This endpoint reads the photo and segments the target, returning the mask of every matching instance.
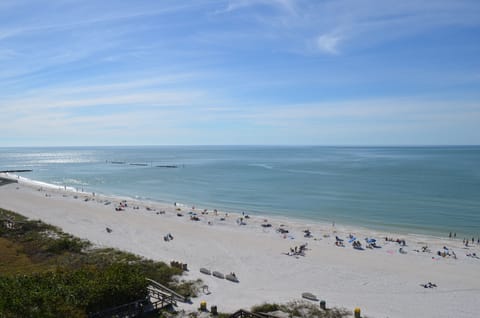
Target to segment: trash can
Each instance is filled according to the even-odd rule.
[[[320,308],[324,310],[326,309],[326,301],[325,300],[321,300],[320,303]]]
[[[200,310],[202,311],[206,311],[207,309],[207,305],[206,301],[201,301],[200,304]]]
[[[210,309],[211,314],[215,316],[219,314],[218,313],[217,306],[211,306],[211,311]]]

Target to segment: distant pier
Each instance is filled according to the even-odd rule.
[[[27,172],[31,172],[34,170],[27,169],[23,169],[21,170],[4,170],[0,171],[0,173],[18,173]]]
[[[0,176],[0,186],[6,185],[12,183],[18,183],[18,181],[17,179],[12,177],[13,176],[8,176],[4,177]],[[27,172],[31,172],[34,170],[25,169],[22,169],[18,170],[0,170],[0,173],[16,173]]]
[[[125,165],[136,166],[145,167],[150,166],[158,168],[178,168],[179,166],[175,164],[156,165],[155,166],[151,163],[131,163],[123,161],[106,161],[106,163],[108,163],[120,165]],[[182,167],[184,166],[183,164]]]

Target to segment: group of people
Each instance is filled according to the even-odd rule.
[[[463,244],[467,247],[471,244],[473,245],[475,242],[475,238],[473,237],[472,236],[471,241],[467,238],[464,238],[463,240]],[[456,238],[456,232],[453,233],[453,236],[451,231],[449,234],[449,238]],[[477,244],[480,244],[480,237],[478,237],[477,240]]]
[[[335,237],[336,239],[335,245],[338,247],[345,247],[344,242],[344,240],[340,238],[337,236]]]
[[[306,251],[307,243],[306,243],[297,247],[296,245],[294,248],[290,248],[290,251],[286,254],[289,256],[295,256],[299,255],[304,256]]]
[[[403,239],[395,239],[387,237],[385,237],[385,241],[390,242],[395,242],[401,245],[402,246],[406,246],[406,241]]]
[[[437,255],[445,258],[446,257],[454,257],[452,258],[457,259],[457,257],[454,251],[450,249],[445,246],[443,247],[443,251],[437,251]]]
[[[467,247],[469,246],[469,239],[464,238],[463,240],[463,244]],[[471,242],[472,246],[475,242],[475,241],[474,237],[472,237]],[[480,236],[477,240],[477,244],[480,244]]]
[[[362,249],[362,245],[360,241],[353,241],[352,246],[354,247],[352,248],[358,249]]]
[[[128,206],[125,200],[121,201],[123,202],[120,202],[119,206],[118,206],[114,209],[117,211],[124,211],[124,209],[128,207]]]

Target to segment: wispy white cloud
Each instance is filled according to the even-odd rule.
[[[293,1],[235,0],[229,2],[223,12],[228,13],[240,11],[254,21],[261,24],[260,34],[269,32],[288,42],[290,46],[284,49],[291,52],[298,52],[305,51],[312,54],[310,43],[314,43],[314,52],[332,54],[339,53],[339,45],[343,44],[346,50],[350,49],[370,47],[386,41],[391,41],[398,38],[413,36],[433,29],[455,26],[479,26],[480,7],[476,1],[445,1],[423,2],[408,0],[400,2],[392,0],[381,1],[371,0],[363,1],[347,0],[325,1]],[[246,10],[256,6],[267,6],[278,9],[274,12],[252,13]]]
[[[480,6],[474,1],[441,1],[429,2],[407,1],[368,1],[340,0],[329,2],[319,2],[311,9],[312,13],[307,16],[319,22],[315,24],[319,30],[315,38],[321,51],[329,53],[338,52],[337,47],[342,39],[348,48],[357,47],[368,47],[382,42],[424,33],[424,32],[438,28],[454,26],[476,26],[480,25],[479,17],[480,13]],[[337,33],[329,32],[333,30],[342,30],[341,36]]]
[[[230,0],[224,9],[217,12],[230,12],[249,7],[262,5],[265,6],[269,6],[290,13],[295,13],[295,2],[292,0]]]
[[[118,22],[124,20],[130,20],[143,18],[151,16],[155,16],[167,14],[188,9],[192,9],[195,5],[189,4],[175,4],[175,5],[156,7],[151,6],[146,8],[139,7],[134,9],[130,8],[128,11],[124,10],[118,11],[113,8],[113,10],[100,10],[93,12],[94,16],[87,18],[78,19],[75,13],[71,13],[71,17],[73,20],[68,21],[68,16],[62,16],[46,14],[42,17],[44,22],[37,22],[5,29],[0,31],[0,39],[5,39],[11,37],[32,33],[47,32],[62,30],[66,30],[77,29],[98,24],[107,24],[113,22]]]
[[[156,89],[162,89],[162,86],[183,83],[190,80],[197,79],[205,74],[189,72],[190,73],[163,74],[148,72],[141,72],[132,74],[124,74],[126,80],[119,80],[110,76],[102,77],[96,79],[96,83],[73,83],[57,84],[52,88],[47,87],[43,88],[30,90],[29,94],[55,97],[64,96],[71,96],[77,98],[80,93],[83,97],[86,94],[91,95],[103,93],[111,95],[120,93],[123,94],[128,91]]]
[[[29,112],[56,111],[79,108],[94,107],[129,105],[133,108],[143,106],[159,107],[160,106],[176,106],[189,105],[201,97],[201,93],[197,92],[167,91],[161,92],[151,92],[133,93],[119,94],[113,96],[109,94],[105,96],[76,98],[72,99],[66,98],[62,98],[43,97],[45,98],[32,97],[24,99],[5,101],[0,104],[0,107],[6,112]],[[115,112],[114,107],[110,112]]]
[[[234,107],[201,105],[172,108],[131,108],[126,111],[101,114],[83,113],[72,117],[68,108],[50,112],[45,111],[33,112],[7,121],[2,125],[7,135],[27,136],[32,135],[61,140],[66,140],[54,136],[65,136],[84,144],[109,144],[122,142],[167,144],[176,143],[210,143],[224,143],[234,136],[239,143],[274,143],[282,140],[287,143],[342,144],[358,144],[360,139],[367,140],[371,143],[431,143],[435,135],[443,136],[450,134],[453,127],[460,126],[462,130],[473,130],[480,119],[480,105],[475,101],[457,102],[409,98],[407,99],[373,99],[302,104],[260,105],[256,107]],[[224,126],[243,127],[241,131],[226,131]],[[416,134],[418,138],[409,142],[408,138]],[[402,141],[402,134],[409,136]],[[212,129],[204,130],[203,126],[208,126]]]
[[[318,36],[316,40],[316,45],[319,50],[325,53],[331,54],[335,54],[339,53],[338,48],[341,42],[342,38],[341,36],[334,34],[323,34],[319,36]]]

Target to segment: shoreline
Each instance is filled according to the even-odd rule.
[[[200,295],[189,308],[194,310],[202,299],[224,311],[246,308],[264,302],[283,302],[300,298],[301,292],[312,292],[332,305],[350,309],[359,306],[366,315],[376,317],[401,317],[408,316],[431,317],[469,317],[475,313],[475,305],[467,300],[480,295],[479,259],[467,256],[473,253],[480,254],[480,247],[477,243],[467,248],[462,243],[462,238],[453,239],[413,234],[408,235],[377,231],[365,228],[315,222],[307,222],[290,218],[252,215],[247,218],[241,214],[220,212],[215,215],[211,209],[202,215],[204,208],[182,206],[178,212],[175,205],[81,192],[61,187],[42,187],[43,183],[35,183],[21,177],[19,183],[0,186],[0,207],[61,227],[64,231],[89,240],[97,246],[114,247],[149,258],[168,262],[174,260],[188,263],[190,271],[186,272],[185,279],[202,279],[213,293],[209,295]],[[203,267],[225,273],[235,272],[241,281],[237,284],[207,276],[198,271]],[[349,234],[355,235],[365,248],[365,238],[376,238],[380,248],[355,250],[347,243]],[[307,244],[305,255],[286,256],[292,248]],[[384,236],[407,241],[406,254],[400,253],[401,244],[384,240]],[[444,246],[458,258],[438,256],[436,251],[444,251]],[[335,247],[335,235],[344,240],[345,247]],[[438,285],[436,289],[423,288],[418,285],[431,282]],[[128,206],[121,211],[114,211],[125,199]],[[189,212],[197,213],[198,221],[191,221]],[[170,241],[163,240],[168,233],[175,238]],[[419,296],[425,297],[425,303],[419,304],[417,300]],[[275,230],[280,228],[287,229],[288,233],[282,234]],[[313,237],[305,237],[303,232],[308,229]],[[420,251],[426,244],[431,253]],[[452,296],[458,301],[453,305],[449,304]],[[237,225],[241,216],[246,225]],[[421,311],[426,304],[431,312]],[[105,227],[111,228],[113,233],[106,233]],[[462,313],[454,312],[455,308],[462,309]],[[261,227],[270,222],[271,227]]]
[[[262,213],[262,211],[250,211],[250,214],[260,218],[268,218],[303,224],[308,224],[317,225],[324,228],[333,222],[338,226],[354,230],[360,229],[364,232],[385,233],[394,233],[405,236],[413,236],[426,237],[436,239],[448,239],[448,232],[457,233],[459,238],[475,236],[476,239],[480,233],[472,233],[466,234],[460,230],[454,228],[442,231],[439,229],[431,229],[423,227],[416,231],[411,228],[392,225],[385,223],[378,225],[354,224],[354,222],[345,222],[344,220],[331,218],[330,220],[325,219],[313,219],[306,217],[290,215],[285,215],[281,213]],[[101,192],[95,192],[97,196],[101,196],[131,201],[148,202],[151,204],[163,205],[167,206],[174,201],[143,197],[138,195],[132,196]],[[64,186],[32,179],[17,175],[12,175],[16,178],[18,177],[24,182],[32,184],[32,186],[39,186],[49,188],[55,190],[63,191]],[[88,191],[81,191],[85,186],[73,187],[75,186],[66,186],[66,189],[74,193],[85,194],[87,195],[93,193]],[[229,213],[239,215],[242,208],[221,208]],[[196,202],[177,202],[186,206],[196,205]],[[211,203],[200,208],[212,209],[215,208],[215,204]]]

